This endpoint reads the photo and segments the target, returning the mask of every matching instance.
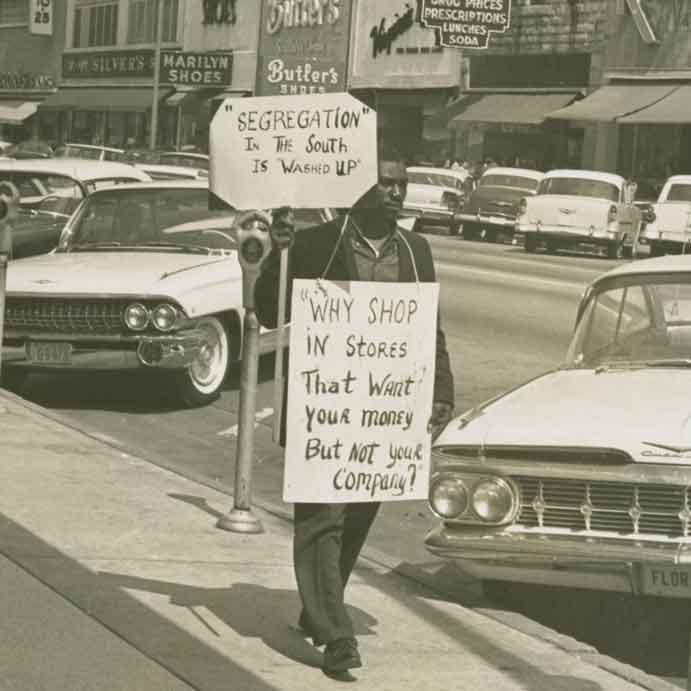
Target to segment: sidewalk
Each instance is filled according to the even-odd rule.
[[[261,536],[242,536],[215,529],[216,519],[231,507],[227,496],[123,453],[41,415],[32,405],[0,390],[0,579],[0,691],[154,690],[317,691],[340,686],[320,672],[321,656],[293,627],[300,609],[292,572],[290,524],[261,510],[257,512],[267,531]],[[569,691],[628,690],[663,687],[634,684],[548,642],[528,636],[484,614],[441,599],[423,587],[364,558],[354,574],[347,594],[365,666],[355,672],[358,688],[396,691],[409,689]]]

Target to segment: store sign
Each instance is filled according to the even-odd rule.
[[[510,27],[511,0],[421,0],[421,22],[423,26],[437,30],[441,45],[448,47],[487,49],[491,33],[503,33]]]
[[[287,433],[283,499],[288,502],[331,503],[389,501],[423,499],[427,496],[431,458],[431,438],[428,429],[434,386],[435,339],[428,336],[436,332],[439,285],[435,283],[408,284],[359,281],[350,283],[300,279],[293,281],[288,386]]]
[[[126,50],[104,52],[63,54],[62,69],[62,78],[103,78],[126,77],[152,77],[154,73],[154,50]]]
[[[29,33],[34,34],[52,36],[53,32],[53,21],[55,6],[54,0],[29,0]]]
[[[56,81],[53,76],[45,74],[14,72],[0,72],[0,90],[7,91],[44,91],[56,88]]]
[[[224,87],[231,85],[233,58],[232,53],[197,53],[174,51],[162,51],[160,65],[160,83],[171,85],[191,85],[201,87]]]
[[[262,0],[262,5],[258,55],[258,69],[255,93],[259,95],[294,95],[318,93],[343,92],[346,87],[346,74],[352,0]]]

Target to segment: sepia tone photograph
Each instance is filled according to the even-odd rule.
[[[691,179],[691,0],[0,0],[0,554],[0,691],[329,691],[347,686],[374,691],[691,691],[691,377]]]

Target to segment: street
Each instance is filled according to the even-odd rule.
[[[441,311],[456,383],[456,409],[459,413],[559,363],[566,350],[580,296],[587,283],[615,263],[595,256],[528,254],[516,246],[469,242],[456,237],[429,235],[441,288]],[[30,400],[66,415],[77,427],[89,429],[100,437],[187,477],[225,488],[232,484],[237,427],[239,367],[235,368],[221,398],[211,406],[192,410],[171,410],[159,380],[119,374],[31,375],[23,395]],[[528,617],[598,648],[602,652],[667,678],[685,677],[688,634],[686,608],[675,602],[651,605],[628,597],[523,587],[500,593],[500,605],[523,612]],[[455,568],[427,554],[421,540],[435,521],[424,502],[404,502],[384,505],[367,544],[384,554],[403,572],[431,580],[443,591],[452,591],[459,575]],[[276,505],[281,503],[282,459],[271,433],[273,406],[272,359],[265,356],[261,361],[255,449],[254,492],[258,501]]]

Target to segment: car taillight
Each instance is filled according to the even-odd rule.
[[[522,197],[519,203],[518,210],[519,215],[524,215],[527,211],[527,199]]]
[[[458,206],[460,201],[458,195],[450,192],[444,192],[442,195],[441,203],[446,206],[450,210],[455,210]]]
[[[612,204],[608,212],[608,217],[607,221],[608,223],[612,223],[616,222],[618,213],[618,210],[616,205]]]

